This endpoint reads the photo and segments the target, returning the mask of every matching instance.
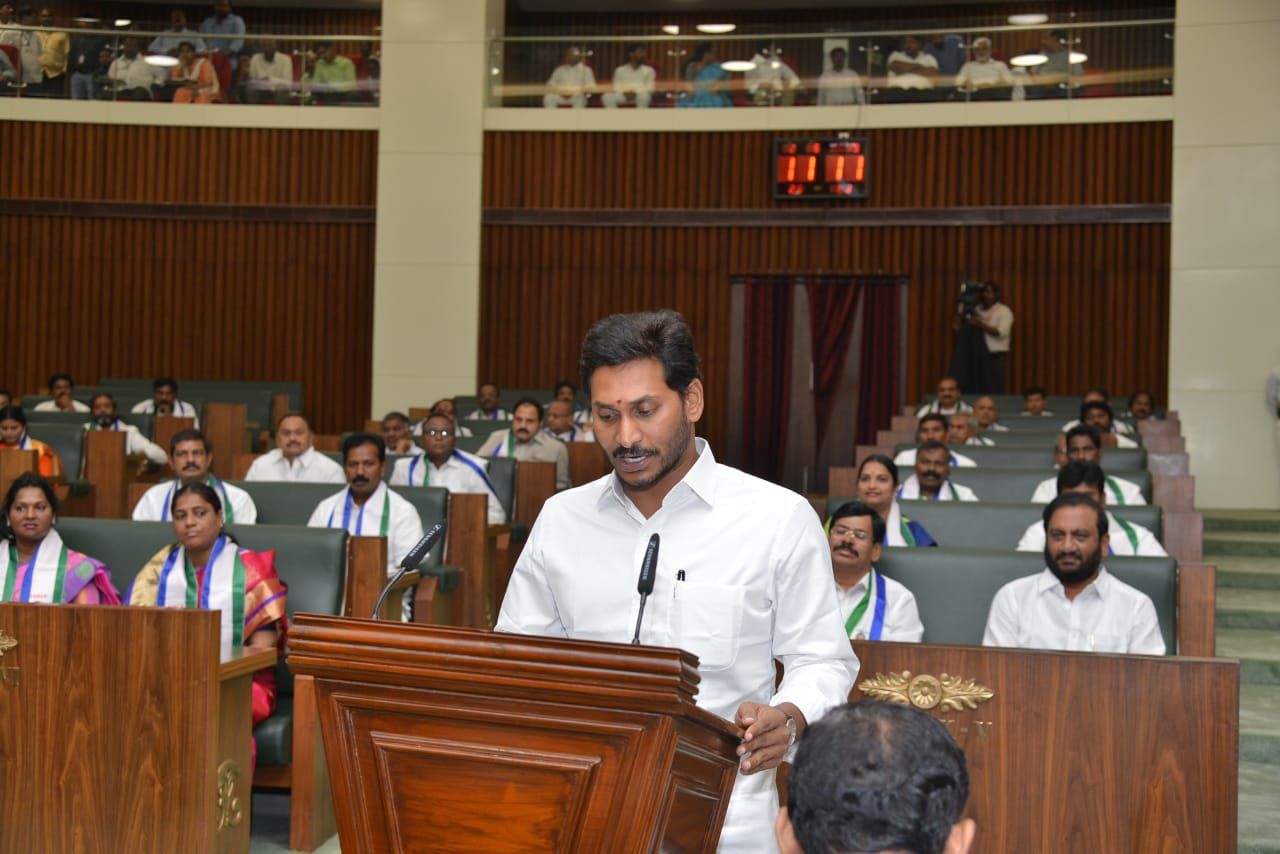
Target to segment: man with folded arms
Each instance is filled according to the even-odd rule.
[[[299,413],[290,412],[281,417],[275,430],[276,448],[254,460],[245,477],[245,481],[274,481],[320,483],[345,483],[346,479],[341,466],[315,449],[313,444],[314,435],[306,418]]]

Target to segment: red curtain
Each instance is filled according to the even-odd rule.
[[[792,279],[784,277],[746,277],[745,282],[745,310],[743,348],[743,409],[741,413],[742,467],[750,473],[773,482],[780,482],[786,438],[791,364]]]
[[[827,276],[811,279],[806,283],[809,305],[813,371],[813,386],[815,417],[815,447],[821,447],[825,439],[849,347],[862,282],[861,278]]]
[[[895,276],[858,277],[865,300],[861,342],[861,367],[858,387],[860,391],[855,428],[855,444],[873,444],[877,430],[886,428],[901,406],[900,393],[902,305],[900,287],[905,282]]]

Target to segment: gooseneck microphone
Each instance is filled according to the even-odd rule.
[[[659,534],[654,533],[650,538],[643,558],[638,581],[637,590],[641,597],[638,616],[632,643],[636,645],[640,644],[640,630],[647,598],[652,593],[656,576],[660,539]]]
[[[399,569],[382,590],[370,619],[378,619],[384,602],[394,586],[406,573],[415,569],[442,538],[447,528],[447,523],[442,521],[435,524],[406,555],[400,564]]]

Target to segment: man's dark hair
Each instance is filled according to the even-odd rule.
[[[169,448],[171,457],[176,452],[176,448],[181,442],[200,441],[207,455],[213,453],[213,447],[210,441],[201,431],[193,429],[184,429],[174,434],[170,439]]]
[[[0,388],[0,395],[12,401],[13,396],[10,390],[6,388]]]
[[[928,413],[920,418],[917,423],[917,433],[926,422],[935,421],[939,422],[945,430],[949,428],[949,418],[939,413]]]
[[[1063,44],[1065,44],[1067,40],[1067,34],[1065,30],[1061,29],[1054,29],[1050,31],[1049,36]]]
[[[631,43],[626,46],[625,55],[628,57],[637,50],[641,49],[645,49],[645,45],[641,43]]]
[[[59,512],[59,503],[52,485],[47,479],[37,473],[31,472],[24,472],[14,479],[6,494],[2,511],[6,519],[19,491],[26,488],[37,488],[41,490],[55,515]],[[12,542],[13,534],[10,532],[9,537]]]
[[[152,384],[153,393],[167,387],[171,388],[176,395],[178,389],[178,384],[176,380],[170,377],[157,377]]]
[[[379,460],[385,463],[386,455],[386,445],[381,436],[371,433],[361,432],[351,434],[344,439],[341,446],[342,458],[345,464],[350,453],[353,449],[367,444],[375,446]]]
[[[25,426],[27,422],[25,414],[21,406],[11,404],[0,409],[0,421],[10,420],[14,420]]]
[[[297,418],[302,420],[306,426],[308,430],[311,430],[311,424],[305,415],[300,412],[294,411],[287,411],[275,422],[275,427],[274,432],[278,432],[283,421],[290,418]]]
[[[870,507],[858,500],[852,500],[841,505],[832,513],[828,521],[828,531],[839,519],[854,517],[870,517],[872,522],[873,543],[878,544],[883,544],[885,540],[886,526],[884,519]]]
[[[1043,525],[1047,536],[1051,518],[1057,510],[1066,507],[1088,507],[1094,510],[1097,518],[1097,529],[1099,537],[1106,535],[1109,527],[1106,513],[1098,503],[1091,496],[1077,492],[1066,492],[1059,495],[1045,507],[1042,516]]]
[[[969,790],[969,777],[964,754],[941,721],[908,706],[884,701],[868,700],[839,706],[807,728],[799,744],[788,783],[788,813],[798,842],[806,853],[899,850],[925,854],[941,854],[955,824],[961,820]]]
[[[1156,406],[1156,398],[1154,394],[1148,391],[1142,390],[1137,390],[1131,394],[1128,400],[1128,407],[1131,411],[1134,401],[1140,396],[1145,395],[1150,399],[1153,411]]]
[[[538,422],[542,422],[544,414],[542,405],[537,401],[532,398],[526,397],[517,400],[511,410],[513,417],[520,407],[525,406],[530,406],[534,407],[537,413]]]
[[[1092,411],[1099,410],[1106,412],[1109,420],[1114,420],[1114,414],[1109,404],[1099,401],[1090,401],[1081,404],[1079,418],[1082,422],[1085,419],[1087,414]]]
[[[1071,461],[1059,471],[1057,478],[1057,486],[1058,494],[1062,494],[1068,490],[1084,485],[1097,489],[1100,493],[1104,491],[1106,477],[1104,471],[1097,463],[1080,461]]]
[[[988,280],[983,283],[984,288],[990,288],[993,290],[996,301],[999,302],[1002,294],[1001,286],[996,281]]]
[[[917,447],[917,460],[919,455],[928,451],[941,450],[947,453],[950,460],[950,452],[946,445],[942,442],[937,440],[928,440]]]
[[[315,50],[319,50],[333,47],[333,41],[318,41],[314,43]]]
[[[1091,394],[1096,394],[1102,397],[1104,400],[1109,401],[1110,397],[1109,391],[1105,387],[1095,386],[1087,389],[1082,397]]]
[[[99,399],[104,398],[111,402],[113,407],[117,404],[112,394],[104,391],[99,391],[93,395],[90,401],[91,406],[96,403]]]
[[[1039,395],[1043,397],[1047,397],[1047,391],[1043,386],[1037,385],[1033,385],[1025,388],[1022,395],[1024,400],[1034,395]]]
[[[382,421],[390,420],[403,422],[407,425],[411,423],[410,418],[405,413],[398,411],[391,411],[383,417]]]
[[[1072,438],[1079,436],[1084,436],[1088,437],[1095,448],[1101,448],[1102,444],[1100,431],[1094,426],[1081,423],[1071,428],[1065,435],[1066,446],[1069,450]]]
[[[553,397],[558,395],[560,390],[567,387],[576,395],[577,389],[575,385],[568,379],[559,379],[553,387]]]
[[[55,373],[49,376],[47,384],[51,390],[54,384],[60,380],[64,380],[74,388],[75,383],[72,377],[69,373],[62,372],[64,373]]]
[[[877,463],[885,467],[891,477],[893,485],[896,487],[899,483],[899,469],[893,459],[886,455],[880,454],[870,454],[862,460],[858,468],[858,477],[860,478],[865,467],[869,463]]]
[[[187,40],[183,40],[178,43],[177,48],[180,50],[185,47],[195,53],[195,46],[192,42]]]
[[[829,52],[829,56],[833,56],[837,53],[845,54],[847,56],[848,50],[843,47],[837,46],[832,48]]]
[[[682,315],[672,310],[611,315],[595,323],[585,336],[580,359],[580,369],[583,386],[590,392],[591,377],[600,367],[615,367],[642,359],[656,359],[663,364],[665,381],[669,388],[683,395],[693,381],[702,379],[698,354],[692,332]]]

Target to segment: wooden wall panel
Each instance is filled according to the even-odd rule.
[[[910,279],[908,396],[915,400],[947,370],[953,342],[948,319],[958,283],[967,274],[1000,281],[1016,318],[1009,382],[1014,390],[1036,381],[1059,393],[1076,393],[1101,382],[1120,392],[1151,387],[1162,397],[1167,383],[1169,229],[1168,225],[1111,225],[845,228],[573,228],[486,226],[484,230],[480,342],[480,364],[480,376],[508,386],[542,386],[563,375],[574,375],[581,338],[591,323],[610,312],[672,307],[684,313],[695,331],[708,380],[709,409],[703,432],[716,444],[723,444],[729,333],[729,279],[736,273],[850,272],[903,274]]]
[[[77,124],[44,122],[1,122],[0,151],[22,154],[0,158],[0,194],[3,198],[182,203],[330,206],[373,206],[376,197],[377,133],[372,131],[335,131]]]
[[[833,129],[798,132],[603,133],[491,132],[485,134],[484,199],[485,208],[631,208],[793,209],[812,206],[862,208],[1169,203],[1171,181],[1171,122],[1066,125],[887,129],[869,130],[871,197],[868,201],[798,202],[771,198],[771,142],[777,138],[835,135]]]

